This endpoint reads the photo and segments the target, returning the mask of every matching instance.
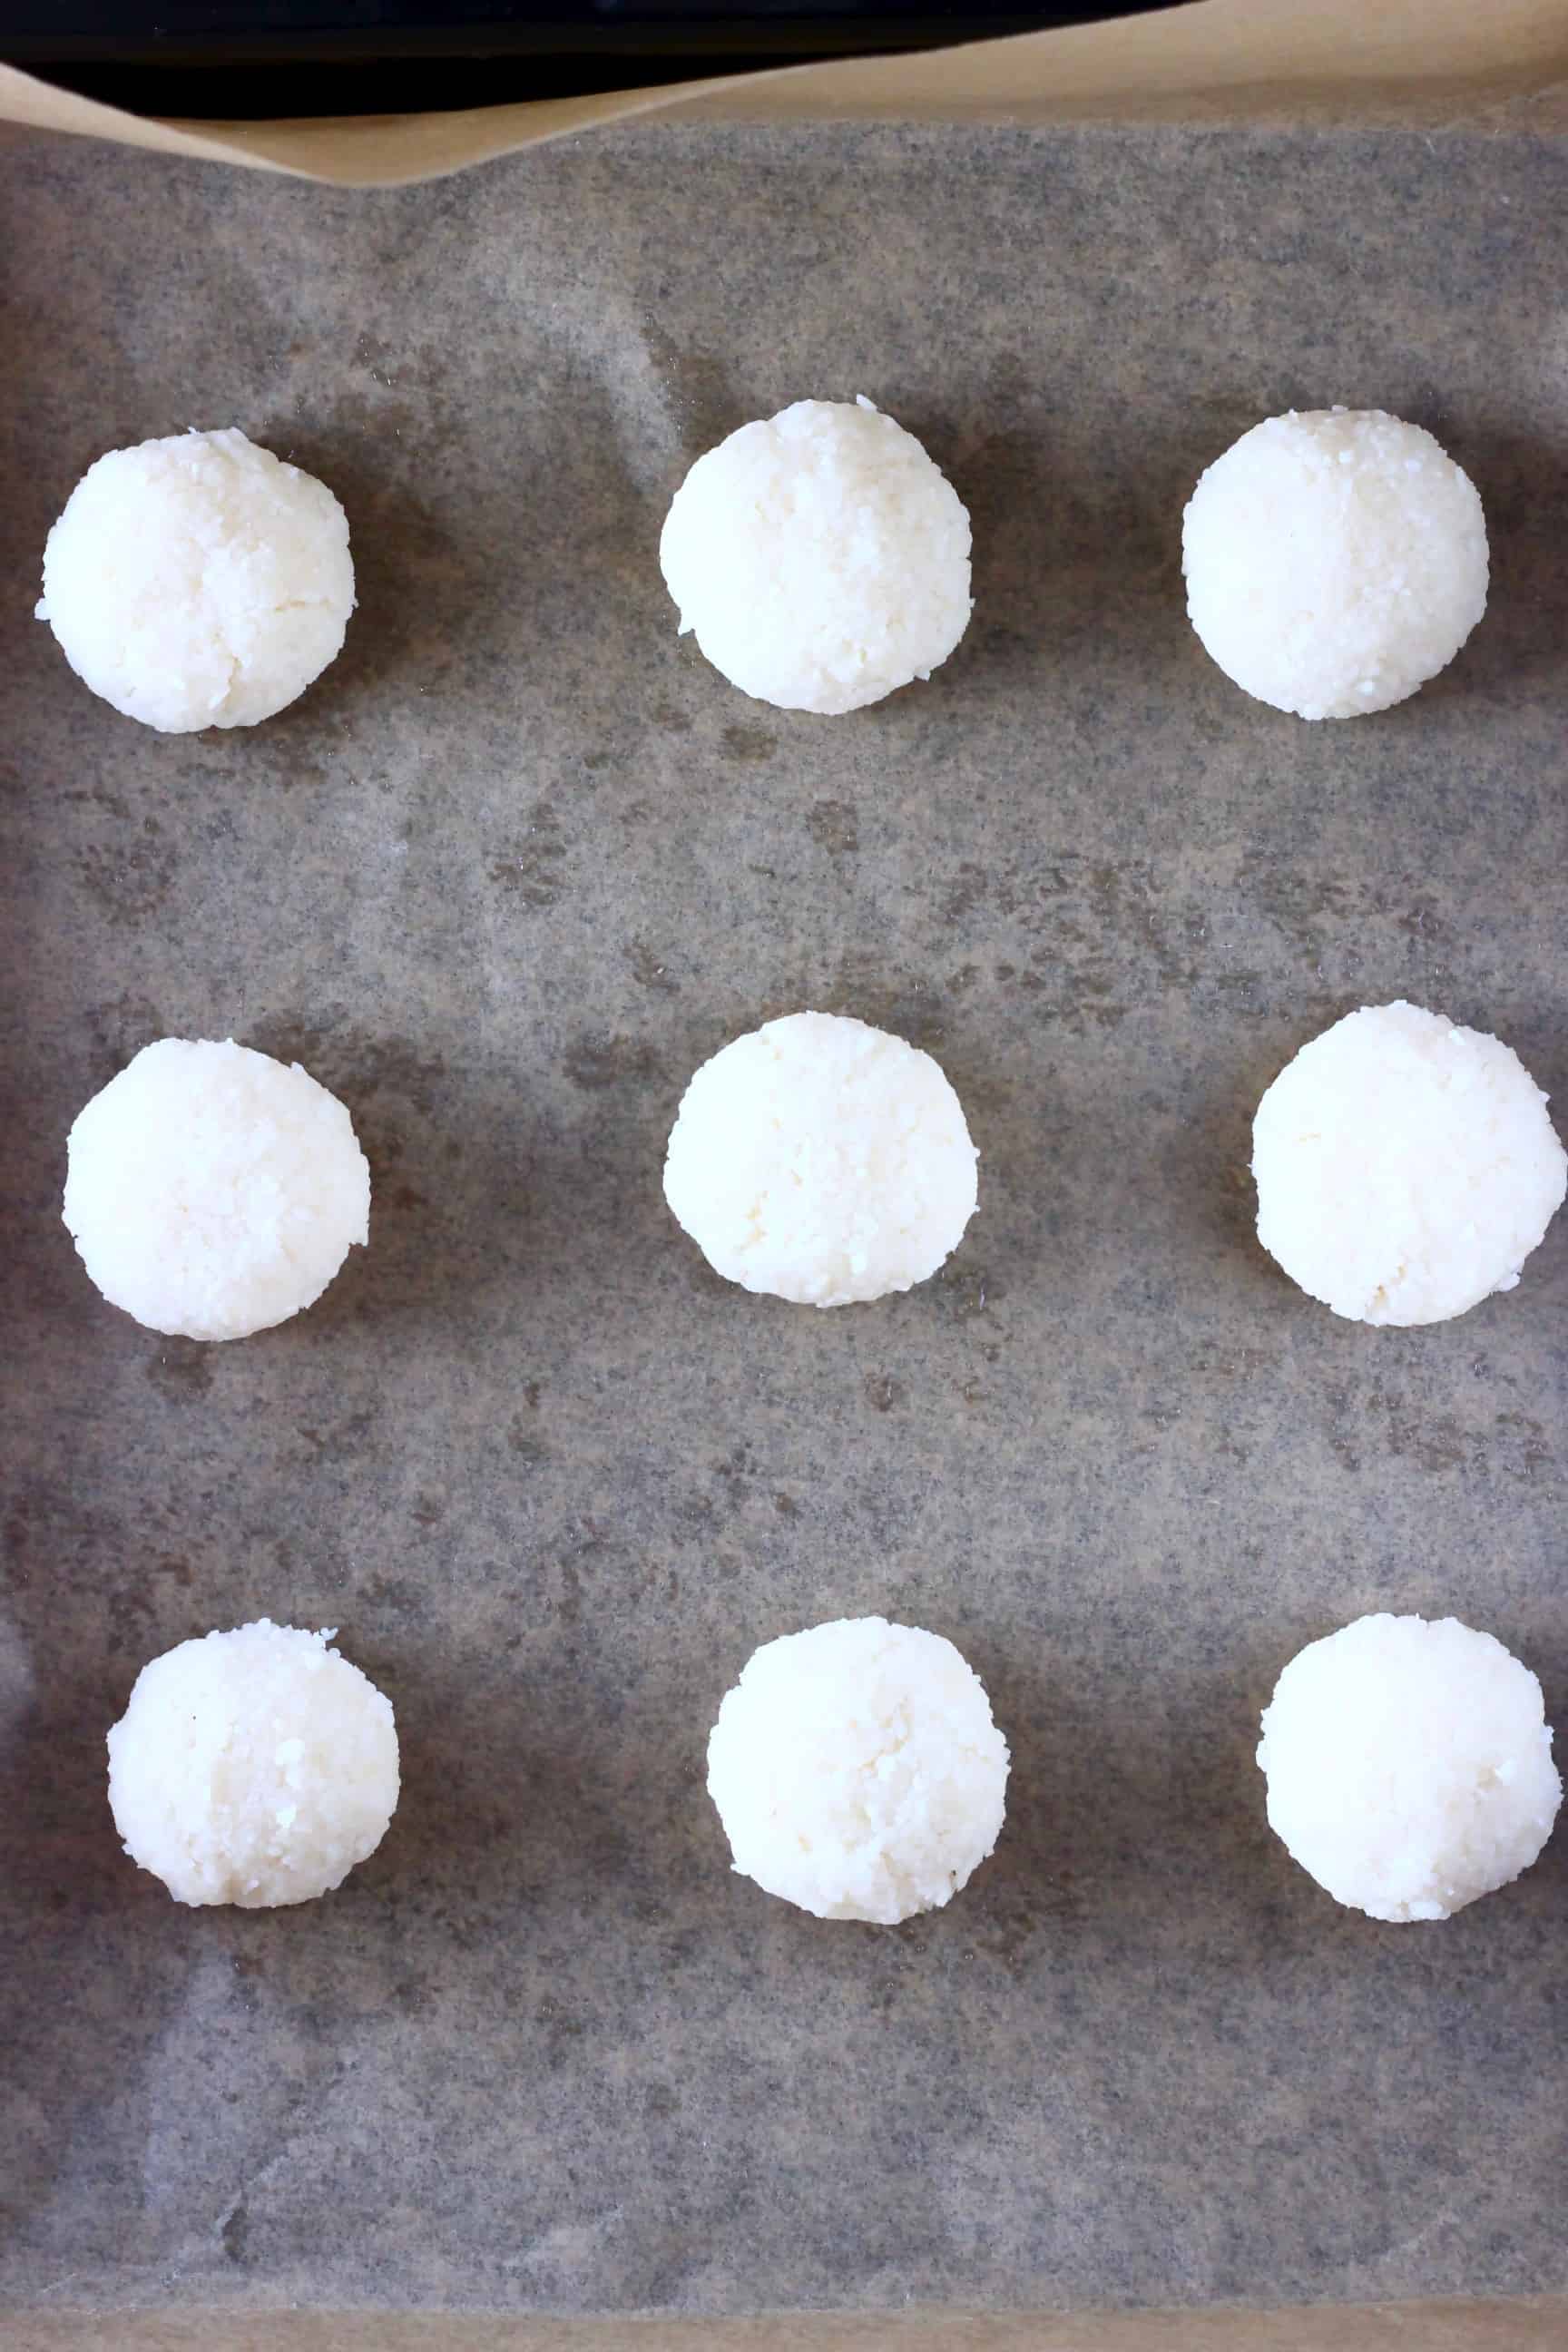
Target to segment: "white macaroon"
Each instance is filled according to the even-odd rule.
[[[829,715],[854,711],[930,673],[952,654],[972,613],[969,515],[953,488],[916,438],[861,395],[854,404],[806,399],[738,429],[695,462],[672,499],[660,541],[660,564],[684,632],[692,631],[705,657],[743,693],[781,708]]]
[[[957,1095],[935,1060],[907,1042],[854,1018],[806,1012],[776,1019],[732,1041],[696,1071],[683,1098],[668,1142],[663,1185],[671,1213],[720,1275],[747,1289],[822,1307],[871,1300],[926,1280],[956,1248],[977,1202],[976,1154]]]
[[[276,1325],[314,1303],[353,1247],[368,1242],[370,1176],[346,1108],[304,1070],[234,1043],[165,1039],[146,1047],[83,1108],[69,1133],[63,1215],[87,1271],[105,1298],[153,1330],[209,1341],[231,1340]]]
[[[1268,1822],[1297,1862],[1340,1903],[1385,1921],[1440,1920],[1513,1880],[1537,1859],[1552,1831],[1563,1794],[1538,1678],[1493,1637],[1454,1620],[1380,1614],[1365,1616],[1300,1651],[1283,1670],[1264,1716],[1257,1761],[1267,1778]]]
[[[392,1705],[361,1671],[330,1646],[336,1629],[313,1632],[261,1621],[184,1642],[142,1667],[123,1717],[108,1733],[110,1804],[125,1851],[183,1904],[269,1907],[308,1901],[331,1890],[380,1844],[399,1798],[399,1752]]]
[[[1293,1281],[1340,1316],[1378,1325],[1422,1325],[1446,1320],[1516,1285],[1524,1261],[1541,1242],[1568,1188],[1568,1160],[1547,1115],[1547,1098],[1506,1044],[1406,1002],[1354,1011],[1304,1046],[1268,1088],[1256,1113],[1253,1134],[1258,1239]]]
[[[820,1917],[892,1924],[946,1904],[993,1850],[1003,1823],[1009,1755],[981,1682],[952,1643],[930,1632],[872,1617],[828,1622],[769,1642],[755,1651],[722,1704],[708,1746],[708,1787],[731,1848],[734,1868],[766,1890]]]
[[[91,689],[122,713],[164,733],[253,725],[294,701],[340,652],[354,602],[354,575],[344,509],[327,486],[231,429],[171,436],[107,453],[80,479],[47,538],[37,616],[48,622],[70,666]]]
[[[1335,408],[1273,416],[1245,434],[1203,473],[1184,514],[1183,541],[1189,617],[1207,653],[1236,684],[1263,702],[1309,719],[1367,715],[1405,699],[1450,662],[1484,614],[1489,557],[1481,501],[1470,479],[1425,429],[1381,412]]]

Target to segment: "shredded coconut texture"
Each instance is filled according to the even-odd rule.
[[[684,1097],[669,1140],[663,1181],[668,1207],[719,1274],[750,1290],[824,1307],[877,1298],[929,1278],[956,1246],[977,1203],[976,1153],[956,1094],[934,1059],[908,1043],[856,1019],[808,1012],[779,1018],[733,1041],[698,1070]]]
[[[142,1668],[123,1717],[108,1733],[110,1803],[126,1852],[184,1904],[268,1907],[310,1900],[332,1889],[380,1844],[399,1794],[399,1755],[392,1706],[359,1669],[329,1646],[336,1629],[311,1632],[261,1621],[184,1642]]]
[[[708,1746],[708,1786],[732,1850],[734,1868],[773,1894],[820,1917],[891,1924],[946,1904],[993,1850],[1003,1823],[1009,1757],[983,1686],[955,1646],[938,1634],[873,1617],[833,1622],[770,1642],[757,1650],[723,1701]]]
[[[1524,1260],[1542,1240],[1568,1185],[1568,1160],[1547,1116],[1546,1097],[1506,1044],[1414,1005],[1398,1002],[1351,1013],[1302,1048],[1264,1095],[1254,1121],[1253,1172],[1258,1191],[1258,1238],[1295,1283],[1343,1317],[1375,1324],[1416,1325],[1446,1320],[1517,1283]]]
[[[47,541],[37,617],[47,620],[72,668],[91,689],[124,714],[166,733],[255,724],[291,703],[338,655],[354,602],[354,580],[344,510],[330,488],[231,428],[155,439],[101,457],[79,481]]]
[[[1389,1922],[1444,1918],[1515,1878],[1536,1860],[1551,1832],[1562,1796],[1539,1680],[1494,1637],[1456,1621],[1369,1615],[1307,1646],[1286,1666],[1264,1716],[1258,1761],[1267,1778],[1268,1822],[1296,1860],[1340,1903]]]
[[[166,1039],[147,1046],[85,1107],[69,1133],[63,1217],[89,1274],[105,1297],[152,1329],[206,1340],[230,1340],[279,1323],[314,1302],[353,1245],[368,1241],[370,1172],[344,1106],[303,1070],[236,1044]]]
[[[862,396],[854,404],[805,400],[739,429],[695,463],[672,500],[661,539],[659,561],[684,633],[691,630],[708,660],[744,693],[779,707],[832,715],[852,711],[931,673],[957,646],[972,614],[969,516],[956,493],[917,439]]]
[[[1489,574],[1482,503],[1471,481],[1426,430],[1382,412],[1337,408],[1272,417],[1244,435],[1204,473],[1184,514],[1184,561],[1191,622],[1209,655],[1234,682],[1262,701],[1309,719],[1352,717],[1379,710],[1409,696],[1453,658],[1484,613]]]

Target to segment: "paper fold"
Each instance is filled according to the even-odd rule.
[[[902,57],[843,60],[657,88],[445,113],[249,123],[176,122],[134,117],[0,66],[0,121],[100,138],[195,159],[258,166],[343,186],[397,184],[442,175],[549,140],[638,118],[700,115],[769,120],[831,116],[1040,121],[1090,119],[1258,120],[1282,116],[1468,122],[1526,107],[1532,128],[1568,128],[1568,0],[1196,0],[1163,13]]]

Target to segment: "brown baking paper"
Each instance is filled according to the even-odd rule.
[[[1335,1909],[1269,1838],[1252,1754],[1259,1706],[1295,1647],[1366,1609],[1452,1610],[1508,1641],[1568,1712],[1562,1551],[1568,1238],[1554,1231],[1513,1293],[1437,1331],[1364,1331],[1295,1295],[1256,1250],[1246,1168],[1250,1109],[1289,1054],[1349,1006],[1404,993],[1500,1032],[1561,1103],[1568,1095],[1568,818],[1563,803],[1563,146],[1542,131],[1561,10],[1442,15],[1413,72],[1369,24],[1367,120],[1304,31],[1290,70],[1243,43],[1211,121],[1117,120],[1081,67],[1082,121],[821,119],[624,122],[431,185],[344,192],[36,134],[0,144],[0,239],[9,302],[3,496],[0,1162],[9,1399],[0,1465],[1,2342],[264,2352],[769,2352],[906,2342],[984,2352],[1535,2352],[1568,2332],[1563,1839],[1522,1882],[1439,1927],[1385,1927]],[[1331,398],[1384,404],[1435,428],[1479,483],[1493,538],[1492,609],[1454,667],[1400,710],[1310,728],[1244,699],[1204,659],[1182,614],[1178,516],[1198,468],[1259,415]],[[700,448],[791,396],[865,391],[923,436],[974,514],[977,614],[935,679],[842,721],[792,718],[738,698],[676,636],[655,553],[668,494]],[[350,512],[362,598],[342,658],[291,712],[246,733],[160,739],[93,700],[30,614],[48,523],[100,450],[182,425],[236,424],[326,478]],[[732,1875],[701,1783],[707,1725],[752,1646],[795,1625],[876,1609],[950,1633],[986,1679],[1016,1761],[999,1851],[947,1911],[890,1933],[813,1922]],[[725,1288],[671,1223],[658,1193],[662,1143],[689,1071],[739,1029],[805,1003],[880,1021],[940,1055],[981,1145],[981,1214],[939,1279],[876,1307],[816,1316]],[[307,1317],[226,1348],[161,1340],[98,1301],[58,1220],[65,1132],[80,1104],[151,1037],[229,1034],[304,1063],[348,1103],[374,1168],[373,1240]],[[144,1660],[180,1639],[260,1614],[330,1625],[397,1706],[405,1793],[384,1848],[327,1901],[276,1915],[178,1909],[118,1851],[104,1801],[102,1738]],[[1198,102],[1157,24],[1054,52],[1142,61],[1127,115]],[[399,125],[361,176],[453,163]]]
[[[1501,2305],[1469,2301],[1307,2310],[1051,2315],[931,2312],[849,2315],[806,2314],[722,2321],[623,2319],[609,2322],[393,2315],[198,2313],[116,2315],[112,2330],[116,2352],[880,2352],[891,2346],[899,2352],[1557,2352],[1563,2340],[1563,2304],[1531,2297]],[[30,2315],[13,2323],[6,2352],[97,2352],[105,2341],[103,2319]]]
[[[0,120],[120,141],[196,158],[258,164],[340,184],[390,184],[434,176],[554,138],[637,117],[721,116],[779,121],[837,117],[1036,121],[1089,119],[1394,116],[1439,122],[1531,103],[1537,128],[1564,118],[1561,87],[1568,78],[1568,0],[1342,0],[1308,6],[1300,0],[1201,0],[1164,14],[903,57],[840,61],[655,89],[419,116],[227,125],[142,121],[0,66]]]

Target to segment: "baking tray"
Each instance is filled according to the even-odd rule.
[[[1256,1248],[1245,1169],[1251,1108],[1294,1047],[1345,1008],[1402,993],[1501,1032],[1559,1098],[1566,1088],[1562,145],[1521,132],[826,125],[621,129],[421,188],[353,196],[61,142],[0,144],[9,379],[0,420],[5,677],[3,1182],[8,1293],[0,2039],[9,2076],[0,2306],[62,2311],[341,2309],[693,2315],[1322,2303],[1545,2293],[1564,2287],[1563,1842],[1516,1886],[1437,1928],[1386,1927],[1336,1910],[1269,1839],[1251,1753],[1259,1706],[1295,1646],[1367,1608],[1451,1610],[1500,1633],[1568,1701],[1560,1543],[1568,1249],[1554,1231],[1514,1294],[1427,1332],[1348,1327],[1294,1293]],[[1355,725],[1308,727],[1245,700],[1205,661],[1182,616],[1180,506],[1201,465],[1260,415],[1337,397],[1428,424],[1479,481],[1494,538],[1493,608],[1455,666],[1408,706]],[[792,396],[865,392],[921,436],[973,510],[977,614],[933,682],[842,721],[795,719],[739,699],[676,635],[655,559],[664,504],[694,454]],[[29,608],[47,524],[99,450],[182,425],[232,423],[323,475],[350,512],[362,598],[343,657],[293,711],[251,733],[163,740],[118,719],[76,684]],[[1009,1820],[995,1857],[949,1910],[889,1932],[815,1923],[732,1876],[701,1783],[708,1722],[753,1643],[826,1615],[879,1609],[950,1633],[983,1675],[1016,1753]],[[99,1303],[57,1217],[66,1129],[82,1101],[151,1036],[228,1034],[304,1062],[348,1102],[374,1164],[373,1244],[297,1323],[228,1348],[163,1341]],[[942,1278],[877,1307],[814,1315],[722,1286],[662,1208],[662,1143],[689,1072],[734,1032],[803,1003],[863,1014],[935,1050],[982,1149],[982,1213]],[[150,1654],[259,1612],[331,1625],[397,1706],[405,1795],[384,1847],[329,1900],[274,1916],[178,1909],[118,1853],[104,1801],[102,1735]]]

